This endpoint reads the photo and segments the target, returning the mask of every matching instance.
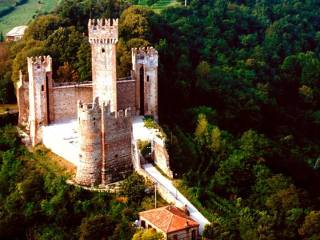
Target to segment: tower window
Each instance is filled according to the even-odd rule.
[[[105,49],[103,47],[101,51],[103,52],[101,53],[105,53]]]
[[[149,82],[149,76],[147,74],[147,82]]]
[[[41,91],[44,91],[44,85],[41,85]]]

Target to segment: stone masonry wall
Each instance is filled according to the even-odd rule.
[[[56,87],[53,88],[49,97],[49,102],[50,122],[60,122],[68,120],[77,118],[77,101],[80,100],[83,102],[92,102],[92,86],[88,84],[84,85],[75,85]]]
[[[29,92],[28,83],[25,79],[25,77],[20,71],[20,76],[19,80],[17,84],[17,88],[16,92],[18,107],[19,112],[19,116],[18,123],[21,125],[27,125],[28,121],[29,109]]]
[[[105,146],[104,144],[105,152],[105,182],[108,183],[115,182],[123,179],[133,172],[133,168],[131,154],[131,136],[132,120],[129,111],[120,111],[115,113],[111,113],[106,112],[104,124],[105,124]]]
[[[135,80],[125,80],[121,81],[117,81],[117,99],[118,109],[125,109],[130,107],[131,111],[134,112],[135,110],[135,96],[136,90],[135,92],[136,85],[135,87],[136,83]]]
[[[76,181],[79,184],[88,186],[92,185],[96,185],[101,183],[101,164],[102,160],[101,135],[101,110],[98,103],[98,99],[92,104],[84,104],[79,100],[77,106],[78,113],[79,135],[79,143],[80,147],[79,158],[79,165],[77,166]]]

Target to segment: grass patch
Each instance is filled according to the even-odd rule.
[[[21,25],[26,25],[39,14],[47,13],[55,9],[55,8],[61,0],[30,0],[26,3],[21,5],[16,6],[14,10],[8,14],[0,18],[0,32],[6,33],[12,29],[13,27]]]
[[[159,124],[154,120],[152,116],[145,116],[143,120],[144,121],[144,125],[145,127],[150,129],[154,129],[158,131],[157,136],[157,137],[162,138],[160,139],[166,138],[166,134],[165,133]]]
[[[33,159],[31,159],[37,162],[32,166],[36,166],[40,169],[38,170],[42,170],[45,172],[49,172],[53,173],[57,176],[64,176],[69,178],[75,174],[76,167],[62,158],[50,151],[42,145],[37,145],[33,150]]]
[[[11,110],[18,110],[17,104],[0,104],[0,114],[3,114]]]
[[[157,0],[151,5],[147,4],[150,2],[147,0],[139,0],[138,4],[144,6],[148,7],[155,11],[155,12],[160,13],[163,9],[174,6],[178,6],[181,4],[174,0]]]

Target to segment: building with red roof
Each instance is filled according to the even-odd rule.
[[[187,209],[181,209],[171,205],[162,207],[145,211],[139,213],[140,226],[143,228],[153,228],[160,232],[164,235],[166,240],[194,240],[198,239],[199,233],[199,224],[189,216],[189,213]]]

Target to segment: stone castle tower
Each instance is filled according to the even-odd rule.
[[[79,143],[80,143],[79,164],[77,169],[76,180],[79,184],[85,185],[106,184],[120,180],[124,178],[133,171],[133,167],[131,157],[131,131],[132,121],[130,108],[119,110],[117,103],[116,53],[116,44],[118,40],[118,20],[107,20],[103,19],[95,20],[90,19],[88,24],[89,32],[89,40],[92,50],[92,74],[93,96],[93,103],[88,104],[80,102],[78,104]]]
[[[149,115],[153,116],[155,120],[158,120],[158,65],[158,53],[155,49],[151,47],[135,49],[132,49],[132,70],[134,77],[136,80],[136,105],[140,115]]]
[[[118,40],[118,19],[102,19],[94,20],[90,19],[88,25],[89,38],[92,54],[92,82],[77,83],[71,82],[55,83],[52,77],[52,60],[50,56],[28,58],[29,83],[21,73],[17,91],[19,110],[19,124],[24,125],[28,131],[32,147],[41,142],[54,152],[76,165],[77,169],[75,181],[80,184],[88,186],[101,184],[103,185],[123,179],[133,171],[132,154],[132,120],[138,115],[150,115],[158,120],[158,53],[153,47],[132,49],[132,65],[131,76],[117,79],[116,72],[116,44]],[[165,154],[158,154],[158,159],[164,159]],[[158,149],[162,149],[159,144],[154,149]],[[69,124],[68,129],[62,128]],[[60,125],[60,131],[56,131]]]
[[[99,103],[105,102],[110,104],[111,111],[117,111],[117,98],[116,59],[116,44],[118,40],[118,19],[109,20],[105,19],[92,20],[90,19],[88,24],[89,40],[91,45],[92,53],[92,72],[93,92],[93,96],[99,97]]]
[[[51,79],[52,69],[52,60],[50,56],[45,57],[41,57],[27,58],[29,74],[29,118],[30,138],[33,146],[41,142],[42,134],[41,130],[41,126],[46,126],[49,122],[48,99],[47,97],[48,93],[48,83]]]

